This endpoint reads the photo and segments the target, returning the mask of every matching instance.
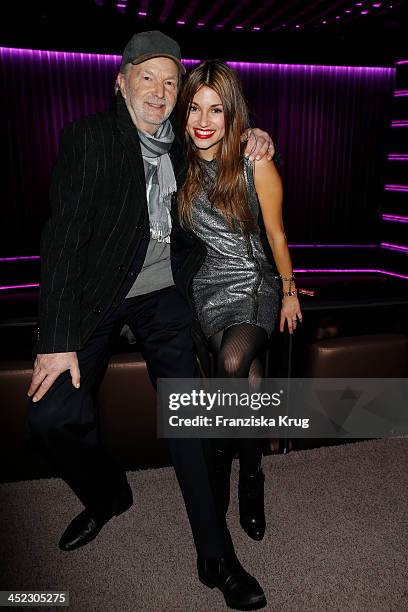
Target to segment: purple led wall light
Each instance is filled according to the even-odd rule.
[[[11,262],[20,261],[35,260],[39,260],[41,256],[16,256],[14,257],[0,258],[0,262]]]
[[[299,269],[295,268],[294,271],[296,273],[316,274],[348,273],[376,273],[408,280],[408,275],[405,275],[390,271],[379,269],[322,269]],[[33,284],[16,285],[4,286],[0,286],[0,291],[5,290],[19,289],[30,288],[38,288],[40,284],[37,283]]]
[[[408,154],[390,153],[392,154],[388,154],[388,160],[393,161],[408,161]]]
[[[297,243],[295,244],[288,244],[289,248],[349,248],[351,249],[356,248],[376,248],[379,246],[375,244],[310,244],[312,243],[304,244]],[[0,262],[12,262],[21,261],[36,260],[40,260],[40,256],[16,256],[12,257],[0,258]]]
[[[362,249],[369,248],[378,248],[378,245],[374,244],[309,244],[302,244],[296,243],[298,244],[288,244],[289,248],[334,248],[332,249],[341,248],[347,248],[351,249],[358,248]]]
[[[408,275],[404,275],[397,273],[389,271],[378,269],[294,269],[294,273],[377,273],[391,276],[406,279],[408,279]]]
[[[391,184],[387,184],[384,186],[384,190],[387,191],[404,192],[408,192],[408,186],[404,185],[397,185]]]
[[[381,73],[394,72],[395,68],[382,67],[340,66],[320,65],[271,63],[261,62],[241,62],[227,61],[232,67],[243,68],[257,68],[266,69],[275,68],[293,70],[323,71],[334,72],[344,74],[352,74],[357,72],[370,74]],[[89,58],[95,58],[115,64],[119,64],[122,56],[116,55],[74,52],[52,51],[0,47],[0,55],[5,54],[9,54],[17,57],[38,58],[54,56],[56,60],[64,62],[78,60],[83,61]],[[183,63],[188,67],[198,64],[201,60],[191,59],[182,59]],[[163,14],[167,9],[169,4],[169,0],[167,0]]]
[[[4,286],[0,286],[0,290],[10,290],[14,289],[33,288],[38,288],[40,285],[38,283],[34,283],[32,284],[16,285]]]
[[[408,217],[401,216],[399,215],[383,214],[381,218],[385,221],[397,222],[404,223],[408,223]]]
[[[398,245],[385,242],[382,242],[380,246],[383,248],[400,252],[407,253],[408,253],[408,247],[406,246]]]

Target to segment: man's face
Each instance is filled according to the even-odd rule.
[[[157,57],[136,65],[130,65],[126,74],[119,73],[118,78],[119,86],[134,124],[140,129],[149,133],[154,134],[158,128],[170,115],[176,103],[177,98],[179,73],[177,65],[171,58]]]

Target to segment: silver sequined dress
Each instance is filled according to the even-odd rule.
[[[263,250],[258,225],[253,233],[246,237],[238,230],[232,230],[221,213],[210,205],[205,187],[197,196],[193,203],[193,232],[206,244],[207,252],[205,261],[193,279],[193,294],[196,313],[204,334],[208,338],[217,332],[230,326],[245,322],[260,326],[270,335],[273,329],[280,304],[279,283],[275,277],[276,271],[269,262]],[[260,210],[253,177],[252,162],[244,158],[244,169],[250,205],[256,220]],[[217,161],[202,161],[205,175],[205,185],[211,186],[216,181]]]

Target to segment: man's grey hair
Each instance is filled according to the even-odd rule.
[[[119,73],[123,74],[126,77],[130,70],[132,64],[130,63],[128,63],[120,67]],[[116,79],[114,87],[114,91],[115,95],[117,94],[120,89],[117,78]]]
[[[120,67],[119,73],[124,74],[122,75],[127,76],[130,71],[132,64],[131,62],[130,62]],[[180,91],[182,83],[182,75],[180,71],[178,71],[178,91]],[[120,88],[117,79],[117,77],[115,83],[114,87],[114,91],[115,95],[119,92]]]

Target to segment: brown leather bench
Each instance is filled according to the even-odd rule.
[[[100,409],[100,431],[103,442],[116,460],[127,469],[133,469],[166,465],[170,462],[165,440],[156,438],[156,397],[148,376],[145,362],[139,352],[113,354],[99,389],[98,398]],[[408,375],[408,337],[400,334],[377,334],[324,340],[312,343],[307,351],[305,376],[314,377],[403,377]],[[28,404],[26,394],[31,376],[31,360],[15,360],[11,361],[0,361],[0,480],[13,480],[50,475],[50,467],[25,448],[24,431]]]
[[[162,466],[170,463],[165,440],[156,438],[156,396],[148,376],[145,362],[138,352],[113,355],[98,391],[98,398],[100,409],[100,431],[103,442],[114,457],[119,462],[127,469]],[[28,389],[32,371],[31,362],[23,360],[0,362],[0,476],[2,480],[32,478],[51,475],[50,468],[25,447],[25,426],[28,403],[26,393]]]
[[[373,378],[401,378],[408,375],[408,337],[401,334],[376,334],[372,335],[353,336],[328,339],[315,342],[309,348],[306,360],[305,376],[316,378],[336,377]]]
[[[306,378],[402,378],[408,376],[408,336],[401,334],[384,334],[338,337],[311,342],[306,349],[303,359],[303,365],[302,376]],[[280,447],[282,451],[286,452],[299,444],[285,437],[281,442]]]

